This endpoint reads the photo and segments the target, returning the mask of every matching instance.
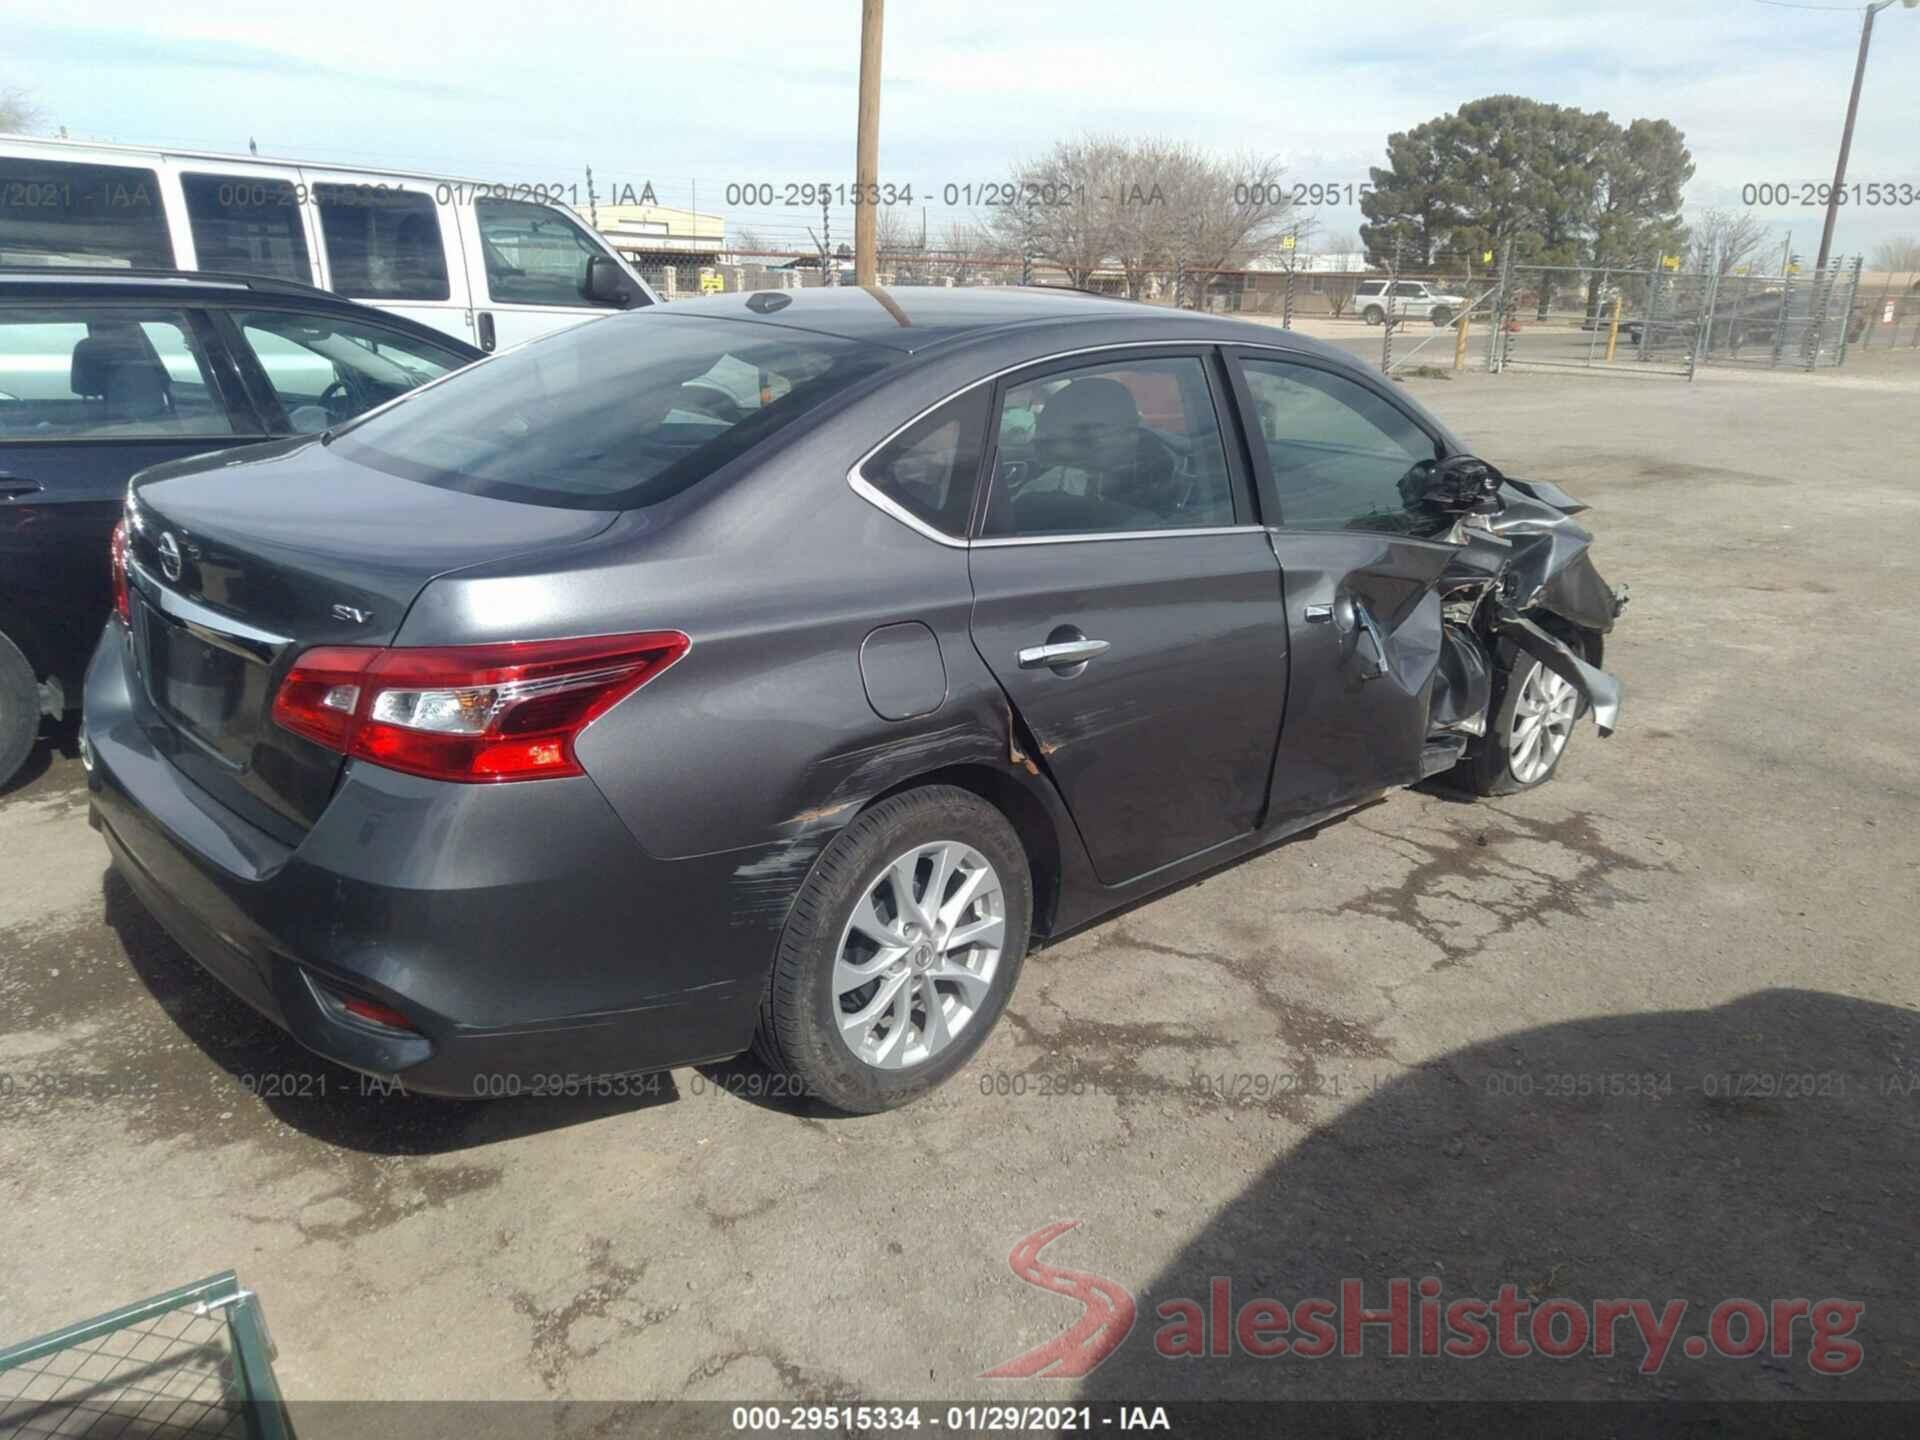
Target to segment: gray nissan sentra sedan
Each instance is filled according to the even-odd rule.
[[[750,1048],[829,1105],[864,1112],[902,1104],[963,1066],[1001,1014],[1034,939],[1058,935],[1397,787],[1444,771],[1470,792],[1505,793],[1548,780],[1583,713],[1608,733],[1620,701],[1601,648],[1623,601],[1593,570],[1577,501],[1551,485],[1502,476],[1393,385],[1326,346],[1276,329],[1058,292],[845,289],[718,298],[592,321],[482,362],[330,433],[166,466],[135,477],[113,553],[117,607],[89,669],[84,731],[93,817],[129,884],[197,961],[316,1053],[428,1093],[490,1096],[731,1056]]]

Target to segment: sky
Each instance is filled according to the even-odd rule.
[[[1795,204],[1755,209],[1775,238],[1812,259],[1824,211],[1799,192],[1831,180],[1862,13],[1832,1],[1693,0],[1537,3],[1378,1],[1362,6],[1054,0],[894,0],[887,8],[880,147],[881,180],[912,186],[937,237],[949,188],[996,180],[1058,139],[1088,130],[1173,137],[1223,154],[1278,155],[1293,181],[1357,186],[1382,159],[1386,137],[1482,96],[1508,92],[1631,118],[1665,117],[1684,130],[1697,166],[1687,206],[1743,208],[1743,186],[1785,183]],[[726,204],[729,186],[853,180],[859,0],[527,4],[468,0],[456,7],[339,0],[249,0],[243,9],[127,0],[66,0],[61,9],[0,0],[0,90],[24,89],[46,125],[80,138],[293,156],[523,183],[580,184],[590,163],[599,196],[650,183],[660,202],[717,211],[767,237],[803,246],[818,209]],[[1920,10],[1896,5],[1879,15],[1848,181],[1920,182]],[[1920,235],[1920,195],[1907,207],[1851,207],[1841,213],[1836,251],[1865,250],[1893,235]],[[1356,208],[1322,208],[1323,235],[1357,230]],[[850,210],[833,213],[834,239],[850,236]]]

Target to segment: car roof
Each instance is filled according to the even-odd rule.
[[[0,269],[0,300],[71,301],[84,300],[158,300],[174,304],[252,302],[270,297],[278,303],[296,302],[300,308],[379,319],[379,323],[430,339],[475,358],[484,353],[469,343],[435,328],[307,284],[278,278],[228,272],[70,266],[19,266]]]
[[[965,287],[914,286],[897,288],[841,286],[719,295],[678,301],[643,313],[743,321],[812,332],[916,354],[957,342],[976,340],[1024,326],[1111,328],[1116,322],[1140,328],[1143,340],[1151,340],[1153,331],[1166,330],[1169,343],[1202,339],[1217,343],[1252,341],[1318,351],[1330,348],[1276,327],[1053,286]]]

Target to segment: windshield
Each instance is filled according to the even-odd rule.
[[[613,509],[649,505],[696,482],[805,413],[902,357],[890,350],[777,327],[656,312],[586,322],[512,350],[340,432],[332,447],[345,458],[412,480],[509,500],[572,508]]]

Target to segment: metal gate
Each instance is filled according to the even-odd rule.
[[[1725,364],[1810,370],[1843,364],[1862,263],[1857,258],[1808,275],[1791,272],[1773,277],[1708,269],[1571,267],[1506,264],[1499,271],[1487,348],[1487,369],[1494,374],[1513,369],[1573,369],[1692,379],[1701,364]]]

